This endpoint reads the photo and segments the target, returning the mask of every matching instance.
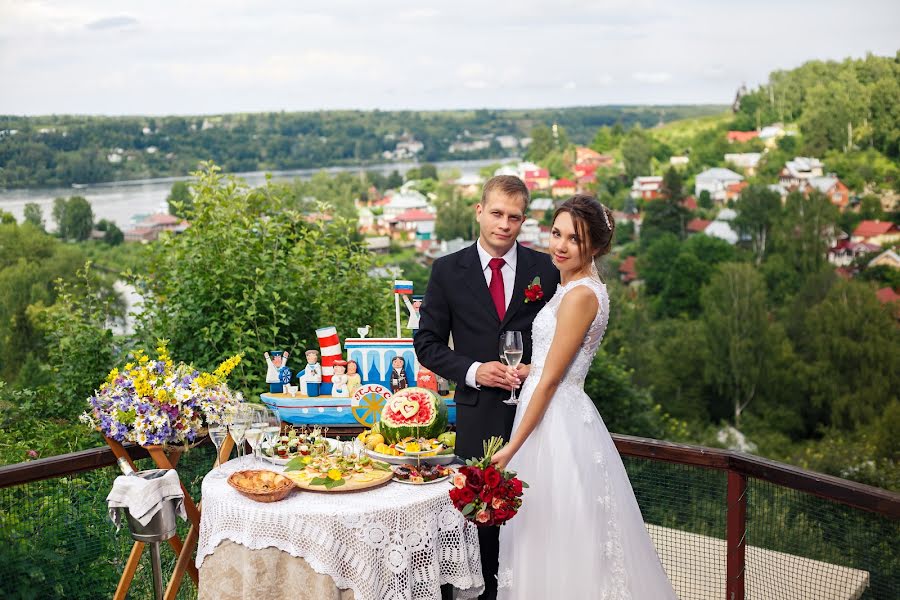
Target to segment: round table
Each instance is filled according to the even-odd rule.
[[[205,477],[202,487],[202,512],[196,564],[200,572],[200,595],[205,587],[203,563],[227,539],[248,550],[248,556],[238,558],[247,577],[264,578],[272,573],[254,573],[246,567],[253,562],[253,550],[274,548],[304,561],[317,573],[329,576],[337,588],[352,590],[355,600],[440,600],[440,585],[449,583],[456,588],[456,598],[478,597],[484,586],[480,562],[477,528],[465,520],[452,505],[448,495],[449,481],[417,486],[393,482],[374,489],[356,492],[314,492],[295,490],[284,500],[272,503],[260,503],[242,496],[227,483],[227,477]],[[242,468],[265,468],[281,472],[282,467],[266,463],[265,467],[248,457],[232,460],[220,467],[225,476]]]

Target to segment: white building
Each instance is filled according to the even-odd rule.
[[[723,202],[726,200],[726,193],[729,185],[743,181],[744,177],[737,173],[726,168],[711,168],[697,175],[695,181],[695,196],[699,197],[703,191],[707,191],[714,201]]]
[[[670,156],[670,166],[685,166],[689,164],[689,156]]]
[[[417,191],[413,190],[404,190],[391,196],[389,202],[383,206],[383,218],[388,221],[410,209],[433,210],[424,195]]]
[[[519,140],[515,136],[505,135],[495,137],[500,147],[506,150],[513,149],[517,149],[519,146]]]
[[[796,157],[793,161],[787,161],[779,176],[780,183],[786,186],[798,186],[815,177],[822,177],[824,164],[818,158],[804,157]]]
[[[630,194],[633,199],[637,199],[652,200],[658,198],[663,181],[663,176],[639,176],[634,179]]]

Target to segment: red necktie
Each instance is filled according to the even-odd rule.
[[[506,264],[504,258],[493,258],[488,262],[492,273],[489,289],[490,294],[495,305],[496,310],[500,320],[504,319],[506,310],[505,303],[505,291],[503,278],[501,272],[501,268]]]

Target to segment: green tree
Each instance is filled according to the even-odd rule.
[[[598,129],[594,137],[590,147],[594,150],[602,153],[611,151],[617,147],[621,139],[621,127],[618,133],[611,126],[603,126]]]
[[[45,225],[41,207],[37,203],[29,202],[24,207],[24,218],[25,222],[30,223],[42,231],[45,230]]]
[[[143,339],[168,338],[173,356],[189,361],[201,368],[213,367],[224,357],[241,352],[258,359],[267,348],[282,347],[299,356],[302,349],[316,346],[315,327],[335,323],[340,337],[348,337],[358,326],[371,325],[376,333],[389,331],[391,292],[390,282],[367,276],[374,263],[371,255],[356,242],[355,223],[340,217],[310,224],[303,214],[286,206],[283,189],[269,182],[261,188],[250,189],[238,181],[222,179],[219,168],[209,163],[196,175],[192,226],[179,236],[167,236],[153,246],[150,266],[135,279],[139,288],[146,291],[144,312],[139,323],[139,333]],[[241,367],[231,376],[238,390],[262,391],[262,383],[253,367],[246,371]]]
[[[653,156],[653,142],[648,133],[640,127],[637,126],[628,131],[622,143],[622,153],[626,174],[629,179],[650,174],[651,160]]]
[[[896,325],[893,313],[894,307],[881,305],[869,285],[850,281],[837,281],[822,301],[809,309],[805,321],[804,336],[808,342],[804,345],[806,356],[812,367],[811,380],[813,402],[827,410],[834,425],[846,429],[873,425],[878,417],[884,413],[900,385],[900,330]]]
[[[439,192],[439,199],[435,202],[437,209],[435,227],[435,236],[441,240],[451,240],[457,238],[468,240],[475,239],[477,228],[473,206],[473,202],[463,197],[455,190],[448,188],[442,188]]]
[[[59,236],[65,240],[83,241],[89,238],[94,222],[94,217],[91,205],[84,197],[74,196],[58,204],[55,200],[54,209],[54,217],[58,217],[57,223]]]
[[[803,276],[816,272],[825,266],[829,244],[828,239],[836,230],[837,209],[824,194],[815,191],[806,196],[796,191],[788,195],[783,214],[775,229],[773,242],[774,250],[786,258],[796,271]]]
[[[35,306],[29,307],[28,316],[34,327],[43,333],[46,346],[46,363],[51,372],[51,382],[56,398],[45,416],[73,419],[84,410],[84,401],[103,380],[117,361],[116,349],[122,347],[115,343],[110,324],[123,318],[122,303],[112,289],[91,267],[88,261],[71,282],[58,279],[56,283],[57,300],[51,307]]]
[[[46,365],[46,350],[41,336],[28,316],[29,306],[51,306],[56,300],[57,291],[53,283],[60,278],[71,279],[80,265],[84,264],[84,256],[77,246],[61,244],[58,240],[31,226],[19,226],[14,223],[0,225],[0,287],[0,378],[11,383],[19,382],[20,375],[31,387],[40,382],[40,365]],[[29,363],[33,366],[23,370],[25,363]]]
[[[398,188],[403,185],[404,181],[402,175],[400,175],[399,171],[395,170],[390,173],[385,182],[385,189],[394,189]]]
[[[123,243],[124,239],[124,235],[120,228],[113,222],[102,218],[96,225],[96,230],[104,232],[103,241],[110,246],[115,246]]]
[[[721,392],[731,407],[735,427],[740,427],[742,414],[749,404],[758,396],[768,374],[770,345],[769,338],[765,286],[761,276],[751,264],[727,263],[720,266],[719,271],[701,293],[701,298],[709,357],[707,364],[707,377]]]
[[[824,154],[829,148],[852,148],[856,142],[850,135],[853,127],[861,127],[866,116],[869,100],[866,88],[857,79],[852,71],[841,71],[834,77],[830,77],[812,87],[807,93],[800,122],[807,152],[814,156]]]
[[[662,197],[651,201],[646,206],[644,219],[641,230],[641,240],[642,244],[650,243],[664,233],[671,233],[683,239],[685,235],[685,228],[690,212],[683,206],[682,201],[684,197],[681,175],[676,169],[670,168],[665,175],[661,189]]]
[[[171,190],[166,200],[169,214],[176,216],[183,219],[188,219],[193,209],[193,201],[188,182],[184,181],[176,181],[173,185]]]
[[[545,125],[541,124],[533,128],[530,136],[532,140],[526,151],[525,158],[531,161],[540,162],[549,154],[557,148],[551,129]]]
[[[0,210],[0,224],[14,224],[17,222],[15,216],[11,213],[6,211]]]
[[[749,235],[752,241],[752,248],[756,258],[756,264],[760,265],[765,257],[772,227],[779,216],[781,211],[781,202],[779,194],[761,185],[755,184],[744,189],[735,207],[739,214],[734,222],[739,233]]]

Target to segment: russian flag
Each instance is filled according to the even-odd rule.
[[[413,295],[413,282],[410,280],[394,280],[394,294]]]

